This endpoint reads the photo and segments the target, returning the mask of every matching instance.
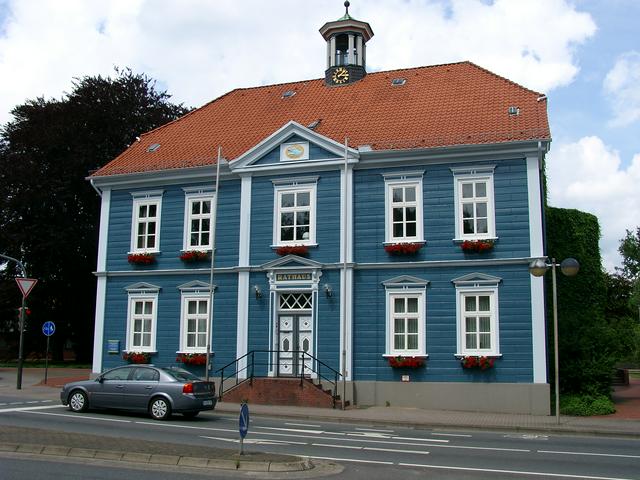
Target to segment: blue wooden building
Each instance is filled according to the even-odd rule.
[[[102,197],[93,372],[97,373],[126,361],[123,357],[146,353],[156,364],[175,364],[178,359],[196,361],[187,367],[204,376],[206,367],[196,364],[211,344],[211,375],[225,365],[241,379],[252,373],[265,376],[308,376],[319,381],[336,371],[346,400],[359,405],[385,405],[546,414],[549,410],[543,283],[528,273],[530,260],[543,257],[542,168],[550,140],[545,97],[469,62],[371,73],[366,70],[366,44],[374,34],[369,24],[347,15],[319,29],[327,45],[326,68],[323,78],[234,90],[175,121],[146,134],[89,179]]]

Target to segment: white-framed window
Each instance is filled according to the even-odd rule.
[[[385,356],[427,356],[426,347],[426,287],[428,282],[414,277],[406,276],[401,276],[382,282],[386,289],[386,341]]]
[[[385,195],[386,205],[386,232],[385,239],[387,243],[423,242],[423,195],[421,179],[403,180],[396,180],[388,179],[385,181],[386,187]]]
[[[212,209],[213,203],[213,193],[197,193],[191,194],[187,193],[185,197],[185,215],[184,238],[183,250],[211,250],[213,231],[213,213]]]
[[[181,316],[180,343],[180,351],[186,353],[205,353],[207,344],[209,327],[209,314],[210,296],[208,292],[204,293],[185,293],[182,295]]]
[[[485,239],[491,239],[496,238],[493,175],[493,166],[487,168],[469,171],[468,169],[462,171],[453,169],[454,173],[455,214],[456,218],[455,229],[456,239],[464,240]]]
[[[316,208],[316,185],[312,184],[305,185],[275,185],[274,225],[274,245],[314,245],[316,240],[315,226]]]
[[[453,281],[456,285],[457,335],[457,355],[475,355],[496,356],[500,355],[499,338],[498,284],[501,279],[486,275],[472,274]]]
[[[131,252],[159,252],[160,232],[161,206],[162,192],[148,192],[146,193],[133,193],[132,225],[131,244]]]
[[[132,351],[155,352],[156,348],[157,296],[157,294],[129,294],[127,329],[127,336],[126,347],[127,351]]]

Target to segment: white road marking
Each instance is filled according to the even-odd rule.
[[[0,409],[0,413],[19,412],[24,412],[37,413],[31,411],[36,410],[46,409],[59,408],[65,408],[60,405],[48,405],[46,406],[42,406],[20,407],[16,407],[12,408]]]
[[[28,401],[24,403],[28,404],[33,404],[40,403],[40,401]]]
[[[395,431],[393,430],[385,430],[375,429],[359,428],[355,428],[356,431],[364,431],[379,432],[388,433],[392,433]]]
[[[282,441],[276,440],[270,440],[248,439],[244,439],[243,443],[246,444],[269,445],[288,445],[292,444],[299,445],[307,445],[307,442]],[[210,439],[215,440],[224,441],[232,443],[239,443],[239,439],[231,439],[222,437],[200,436],[200,438]]]
[[[18,405],[23,404],[23,402],[10,402],[9,405]]]
[[[109,418],[99,417],[94,417],[85,415],[73,414],[61,414],[44,412],[34,411],[28,411],[24,413],[36,414],[40,415],[57,416],[77,419],[84,420],[96,420],[109,422],[124,423],[134,423],[130,420],[125,420]],[[55,408],[52,406],[48,406],[44,407],[30,407],[30,409],[34,409]],[[21,410],[28,410],[26,408]]]
[[[200,427],[184,425],[173,424],[167,423],[157,423],[149,422],[135,421],[134,423],[142,425],[147,425],[159,427],[165,427],[198,430],[230,432],[235,434],[239,434],[237,429],[230,429],[207,427]]]
[[[364,460],[358,459],[341,458],[329,457],[313,456],[309,456],[308,458],[321,459],[326,460],[351,462],[376,464],[393,465],[395,462],[381,461]]]
[[[431,453],[427,451],[402,450],[394,449],[386,449],[371,447],[365,447],[364,450],[373,451],[379,451],[393,453],[401,453],[414,454],[427,455]]]
[[[357,450],[361,450],[365,447],[359,446],[342,445],[328,444],[317,444],[315,443],[311,445],[314,446],[332,448],[350,449]]]
[[[442,433],[432,432],[431,434],[435,436],[442,436],[455,437],[459,437],[472,438],[472,435],[466,434],[460,434]]]
[[[580,452],[558,451],[551,451],[539,450],[536,452],[540,453],[557,454],[572,455],[595,456],[611,457],[628,458],[640,458],[640,455],[613,454],[598,453],[588,452]]]
[[[434,439],[426,438],[422,438],[402,437],[395,437],[395,436],[390,438],[397,440],[419,441],[431,442],[448,443],[449,443],[449,440]]]
[[[306,424],[296,423],[289,423],[285,422],[285,425],[293,426],[308,427],[317,428],[321,428],[321,425]]]
[[[268,427],[256,426],[255,428],[263,429],[264,430],[285,431],[299,433],[321,434],[326,433],[322,430],[318,430],[296,429],[279,428],[275,427]]]
[[[561,474],[542,472],[519,471],[515,470],[488,469],[478,468],[437,465],[399,463],[400,466],[415,467],[429,468],[433,469],[450,470],[481,472],[499,473],[514,474],[545,477],[568,478],[572,478],[594,480],[633,480],[635,479],[612,477],[588,476],[583,475]]]

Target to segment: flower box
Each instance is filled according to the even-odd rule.
[[[423,357],[403,356],[396,356],[394,357],[388,357],[389,365],[393,368],[419,368],[425,366],[425,361]]]
[[[466,240],[461,243],[461,249],[466,253],[480,253],[492,250],[495,242],[492,240]]]
[[[290,255],[288,254],[299,255],[306,255],[308,252],[308,247],[305,245],[292,245],[288,246],[281,246],[276,248],[276,253],[281,256]]]
[[[202,353],[179,353],[176,358],[176,362],[191,365],[206,365],[206,354]]]
[[[150,253],[137,253],[135,254],[129,254],[127,258],[128,262],[132,264],[139,265],[149,265],[155,263],[156,259],[154,254]]]
[[[122,358],[130,363],[137,364],[146,364],[150,363],[151,358],[151,354],[148,352],[123,352]]]
[[[179,257],[183,262],[190,263],[205,261],[209,259],[209,251],[192,250],[190,251],[184,251]]]
[[[396,243],[384,245],[384,248],[387,253],[394,255],[411,255],[415,254],[423,247],[423,243]]]
[[[465,356],[461,358],[461,364],[462,368],[467,369],[472,369],[487,370],[493,368],[495,360],[486,356]]]

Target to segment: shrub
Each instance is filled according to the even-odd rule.
[[[561,413],[565,415],[580,416],[607,415],[616,412],[615,407],[612,401],[607,397],[603,395],[576,395],[565,395],[561,396],[561,405],[560,407]]]

